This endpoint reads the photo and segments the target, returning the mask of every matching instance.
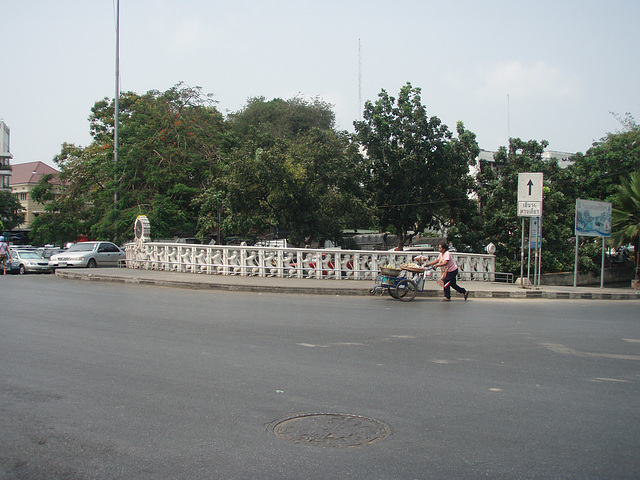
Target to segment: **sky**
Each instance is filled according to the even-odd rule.
[[[459,120],[476,135],[481,149],[492,150],[507,144],[509,137],[550,142],[548,150],[585,153],[595,141],[623,128],[613,114],[630,113],[640,123],[640,28],[640,3],[636,0],[395,0],[391,1],[367,0],[120,0],[120,90],[143,94],[151,90],[164,91],[181,82],[213,95],[219,110],[225,114],[242,109],[251,97],[321,99],[333,105],[337,129],[353,131],[353,121],[361,119],[364,101],[375,101],[382,89],[394,97],[407,82],[419,88],[429,116],[438,116],[453,132]],[[85,146],[91,142],[88,118],[94,102],[115,96],[116,32],[116,0],[24,0],[2,2],[2,62],[0,78],[0,117],[11,129],[12,164],[41,161],[52,165],[64,142]]]

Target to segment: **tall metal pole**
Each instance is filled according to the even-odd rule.
[[[600,288],[604,288],[604,284],[605,264],[605,247],[606,249],[605,242],[605,238],[603,235],[602,240],[602,246],[601,267],[601,276],[600,280],[601,280],[600,284]]]
[[[578,266],[578,259],[579,241],[579,237],[576,230],[575,241],[575,250],[574,271],[574,276],[573,287],[577,287]]]
[[[525,288],[523,275],[524,271],[524,240],[525,236],[524,232],[525,226],[525,221],[523,216],[522,218],[522,227],[521,248],[521,257],[520,288]]]
[[[115,104],[114,108],[115,112],[114,117],[114,205],[116,205],[118,200],[117,187],[117,178],[116,169],[118,161],[119,133],[119,86],[119,9],[120,1],[117,0],[116,5],[116,52],[115,75]]]
[[[538,258],[539,263],[538,268],[538,281],[537,285],[539,289],[541,285],[542,256],[542,247],[541,249],[542,241],[542,216],[538,217],[537,228],[538,229],[537,236]]]

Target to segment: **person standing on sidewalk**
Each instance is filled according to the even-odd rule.
[[[434,261],[426,264],[426,266],[446,267],[446,275],[443,280],[444,296],[445,298],[441,301],[451,301],[451,288],[452,288],[463,295],[466,302],[469,292],[465,289],[457,285],[456,280],[458,273],[458,265],[452,257],[445,242],[439,244],[439,253],[438,258]]]
[[[6,275],[6,265],[8,257],[9,252],[9,248],[7,244],[4,240],[4,236],[0,236],[0,265],[2,268],[2,275]]]

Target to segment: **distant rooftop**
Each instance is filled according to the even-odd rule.
[[[565,168],[572,163],[569,159],[576,154],[575,153],[555,151],[551,150],[547,150],[542,153],[542,158],[546,160],[550,160],[552,158],[557,158],[560,168]],[[476,160],[485,160],[490,162],[494,162],[493,155],[497,152],[493,151],[485,150],[481,149],[479,154]]]
[[[20,164],[15,164],[11,166],[12,171],[9,182],[12,186],[23,184],[37,184],[43,174],[59,174],[58,170],[40,161],[36,161]]]

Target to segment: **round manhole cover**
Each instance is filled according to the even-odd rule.
[[[369,445],[383,439],[391,433],[390,428],[381,421],[361,416],[345,414],[301,414],[289,416],[272,423],[273,432],[277,437],[298,443],[302,443],[317,446],[337,447],[342,448],[364,446]]]

